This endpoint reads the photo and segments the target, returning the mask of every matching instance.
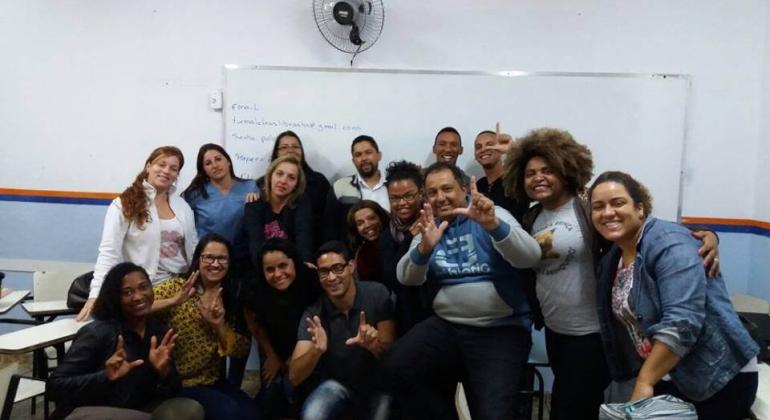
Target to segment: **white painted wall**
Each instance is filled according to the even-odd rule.
[[[757,169],[754,177],[755,183],[755,194],[756,199],[755,214],[755,218],[766,221],[770,221],[770,24],[765,26],[765,40],[763,48],[763,59],[764,57],[762,72],[763,78],[762,91],[762,105],[760,121],[760,129],[758,142],[757,165]],[[769,7],[765,17],[765,22],[770,22],[770,9]],[[762,257],[766,258],[767,254]],[[770,271],[766,274],[770,275]]]
[[[208,91],[220,87],[223,63],[310,66],[347,66],[348,58],[327,45],[313,24],[310,1],[291,1],[118,0],[6,0],[0,3],[0,164],[0,186],[23,188],[80,189],[77,165],[97,165],[107,176],[87,182],[91,190],[119,191],[141,167],[140,162],[120,162],[120,158],[162,143],[196,144],[221,138],[221,113],[207,109]],[[693,74],[693,82],[683,215],[696,216],[753,217],[756,209],[766,219],[770,218],[767,201],[755,207],[754,194],[761,192],[756,179],[767,178],[767,169],[757,174],[757,161],[746,157],[759,156],[760,115],[767,122],[770,94],[766,85],[768,2],[762,0],[653,2],[498,0],[463,1],[457,0],[386,0],[386,24],[379,43],[356,59],[357,68],[491,69],[506,68],[537,71],[663,72]],[[34,159],[36,153],[48,153],[60,158],[53,164]],[[105,147],[85,149],[77,145],[97,141]],[[193,172],[186,168],[181,183],[186,184]],[[190,159],[197,147],[189,146],[183,151]]]

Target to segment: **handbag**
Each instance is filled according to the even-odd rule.
[[[668,394],[665,394],[633,402],[621,403],[602,404],[600,408],[599,420],[658,420],[665,419],[688,420],[697,420],[698,418],[694,405]]]
[[[74,309],[80,311],[89,297],[91,280],[92,281],[94,272],[90,271],[75,278],[71,284],[68,291],[66,303],[68,308]]]

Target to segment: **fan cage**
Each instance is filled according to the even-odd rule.
[[[360,46],[350,42],[350,32],[353,26],[340,25],[334,19],[332,10],[337,0],[314,0],[314,17],[319,30],[325,39],[334,47],[343,52],[353,54],[365,51],[372,47],[378,39],[384,26],[384,6],[382,0],[363,0],[359,2],[352,0],[346,0],[355,6],[356,12],[355,23],[359,29],[359,36],[364,42]],[[358,13],[358,4],[364,5],[371,4],[371,14]]]

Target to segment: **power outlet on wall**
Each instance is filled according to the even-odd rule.
[[[221,110],[223,105],[222,104],[222,91],[218,89],[216,90],[215,90],[210,93],[209,104],[212,109],[217,110]]]

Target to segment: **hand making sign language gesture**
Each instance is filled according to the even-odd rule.
[[[491,199],[478,192],[475,175],[470,182],[470,192],[471,194],[469,206],[466,208],[455,208],[452,212],[452,214],[465,216],[481,225],[485,230],[490,231],[498,227],[499,221],[495,214],[495,204]]]
[[[216,296],[209,302],[205,302],[203,298],[199,299],[197,305],[200,312],[201,316],[206,323],[208,325],[215,331],[222,327],[224,322],[225,312],[223,302],[221,296],[222,292],[222,288],[220,287],[217,292]]]
[[[185,302],[191,298],[196,292],[195,284],[197,279],[199,275],[199,271],[195,270],[183,284],[181,289],[172,297],[172,302],[174,306],[179,305]]]
[[[312,318],[306,318],[308,326],[307,331],[309,333],[315,350],[323,354],[327,349],[328,340],[326,332],[321,322],[320,318],[317,315]]]
[[[151,364],[161,378],[165,378],[168,374],[173,363],[172,354],[178,336],[173,329],[169,329],[164,336],[159,345],[156,336],[152,336],[151,339],[148,358]]]
[[[424,255],[431,254],[433,250],[438,243],[448,225],[448,221],[442,221],[439,226],[436,226],[433,210],[430,204],[426,202],[424,205],[417,222],[419,223],[419,231],[421,235],[421,241],[418,245],[418,252]]]
[[[148,359],[151,365],[158,373],[160,377],[166,377],[173,361],[171,355],[178,335],[174,333],[173,328],[167,331],[159,346],[155,336],[152,335]],[[128,362],[127,356],[122,335],[118,335],[115,352],[109,357],[105,363],[105,375],[109,381],[114,381],[123,377],[135,368],[144,364],[144,359],[139,359]]]
[[[505,133],[501,133],[500,128],[500,124],[498,121],[496,124],[495,136],[496,134],[496,141],[495,146],[491,147],[495,150],[503,154],[508,152],[513,143],[513,139],[509,134]]]
[[[139,359],[129,362],[127,359],[127,354],[124,347],[124,340],[122,335],[118,335],[116,349],[112,356],[109,357],[105,363],[105,375],[109,381],[114,381],[123,377],[136,367],[141,366],[145,360]]]
[[[345,344],[349,346],[357,345],[369,351],[379,357],[383,350],[380,342],[378,338],[379,334],[377,329],[371,325],[367,323],[364,311],[361,311],[359,318],[359,326],[357,335],[346,340]]]

